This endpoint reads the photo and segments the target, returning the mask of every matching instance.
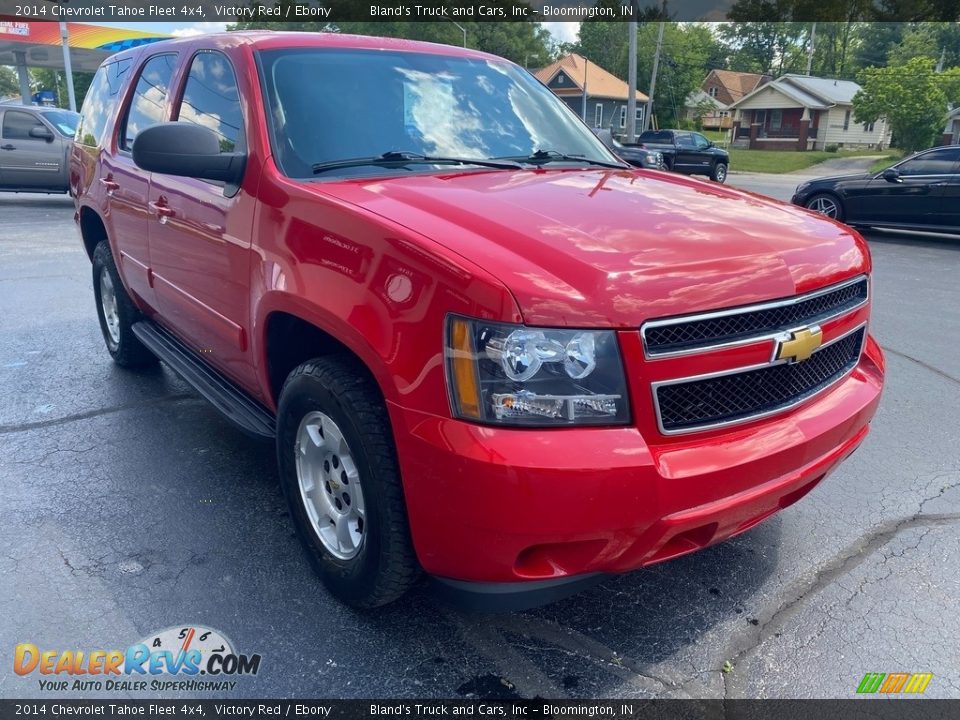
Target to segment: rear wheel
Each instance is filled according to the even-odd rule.
[[[116,267],[108,242],[104,240],[99,243],[94,250],[92,267],[94,292],[100,325],[107,349],[116,364],[122,367],[131,368],[155,364],[157,359],[139,340],[133,333],[132,325],[141,319],[141,315],[126,292]]]
[[[720,183],[724,183],[727,176],[727,164],[717,162],[712,168],[710,176],[713,181]]]
[[[841,202],[833,195],[826,193],[819,193],[810,197],[805,204],[806,208],[818,213],[837,220],[843,220],[843,210]]]
[[[300,539],[323,582],[336,597],[354,607],[367,608],[383,605],[400,597],[416,581],[419,571],[411,541],[397,458],[386,410],[376,386],[347,359],[333,357],[311,360],[292,371],[281,392],[278,415],[277,446],[281,483]]]

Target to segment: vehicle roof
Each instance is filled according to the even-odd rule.
[[[41,114],[51,112],[60,112],[78,115],[69,109],[49,106],[33,105],[27,105],[11,103],[0,103],[0,110],[9,109],[40,113]]]
[[[193,47],[198,46],[220,48],[249,46],[257,50],[268,50],[288,48],[323,48],[373,50],[389,50],[429,54],[437,54],[468,58],[505,61],[498,56],[476,50],[443,44],[403,39],[327,32],[305,32],[252,30],[216,33],[160,41],[119,53],[111,57],[107,62],[122,58],[132,57],[147,49],[151,55],[163,50],[178,47]]]

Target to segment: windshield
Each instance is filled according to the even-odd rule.
[[[275,158],[282,171],[290,177],[312,178],[314,165],[355,158],[374,158],[391,150],[434,156],[480,159],[529,156],[539,149],[606,163],[618,162],[564,104],[526,72],[508,62],[420,53],[296,48],[261,52],[259,58],[266,91]],[[422,164],[415,166],[356,165],[325,173],[322,178],[365,175],[402,174],[424,169]],[[456,171],[447,164],[444,171]]]
[[[75,134],[80,115],[71,111],[61,110],[55,111],[47,111],[43,113],[43,117],[54,126],[62,134],[72,138]]]

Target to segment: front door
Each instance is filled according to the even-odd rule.
[[[49,128],[32,112],[8,108],[3,111],[0,127],[0,179],[5,187],[24,189],[56,189],[60,184],[66,189],[64,169],[65,156],[61,137]],[[31,136],[32,132],[46,134],[46,137]]]
[[[861,200],[861,208],[858,219],[866,223],[873,222],[892,225],[920,225],[937,224],[946,187],[960,153],[960,148],[945,147],[931,150],[904,161],[895,166],[898,172],[898,178],[888,180],[880,175],[872,179]]]
[[[249,267],[254,201],[241,189],[225,187],[223,183],[152,173],[149,195],[149,239],[150,261],[159,310],[165,324],[209,362],[249,389],[256,386],[249,341]],[[182,91],[176,121],[203,125],[219,134],[221,150],[229,152],[245,149],[245,131],[236,76],[228,57],[217,51],[201,51],[192,58]]]

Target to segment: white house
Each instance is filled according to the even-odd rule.
[[[891,133],[885,118],[881,118],[874,123],[855,123],[852,102],[860,87],[857,82],[788,74],[759,87],[732,104],[730,108],[734,111],[734,144],[755,149],[824,149],[829,146],[861,148],[872,147],[880,149],[889,146]]]

